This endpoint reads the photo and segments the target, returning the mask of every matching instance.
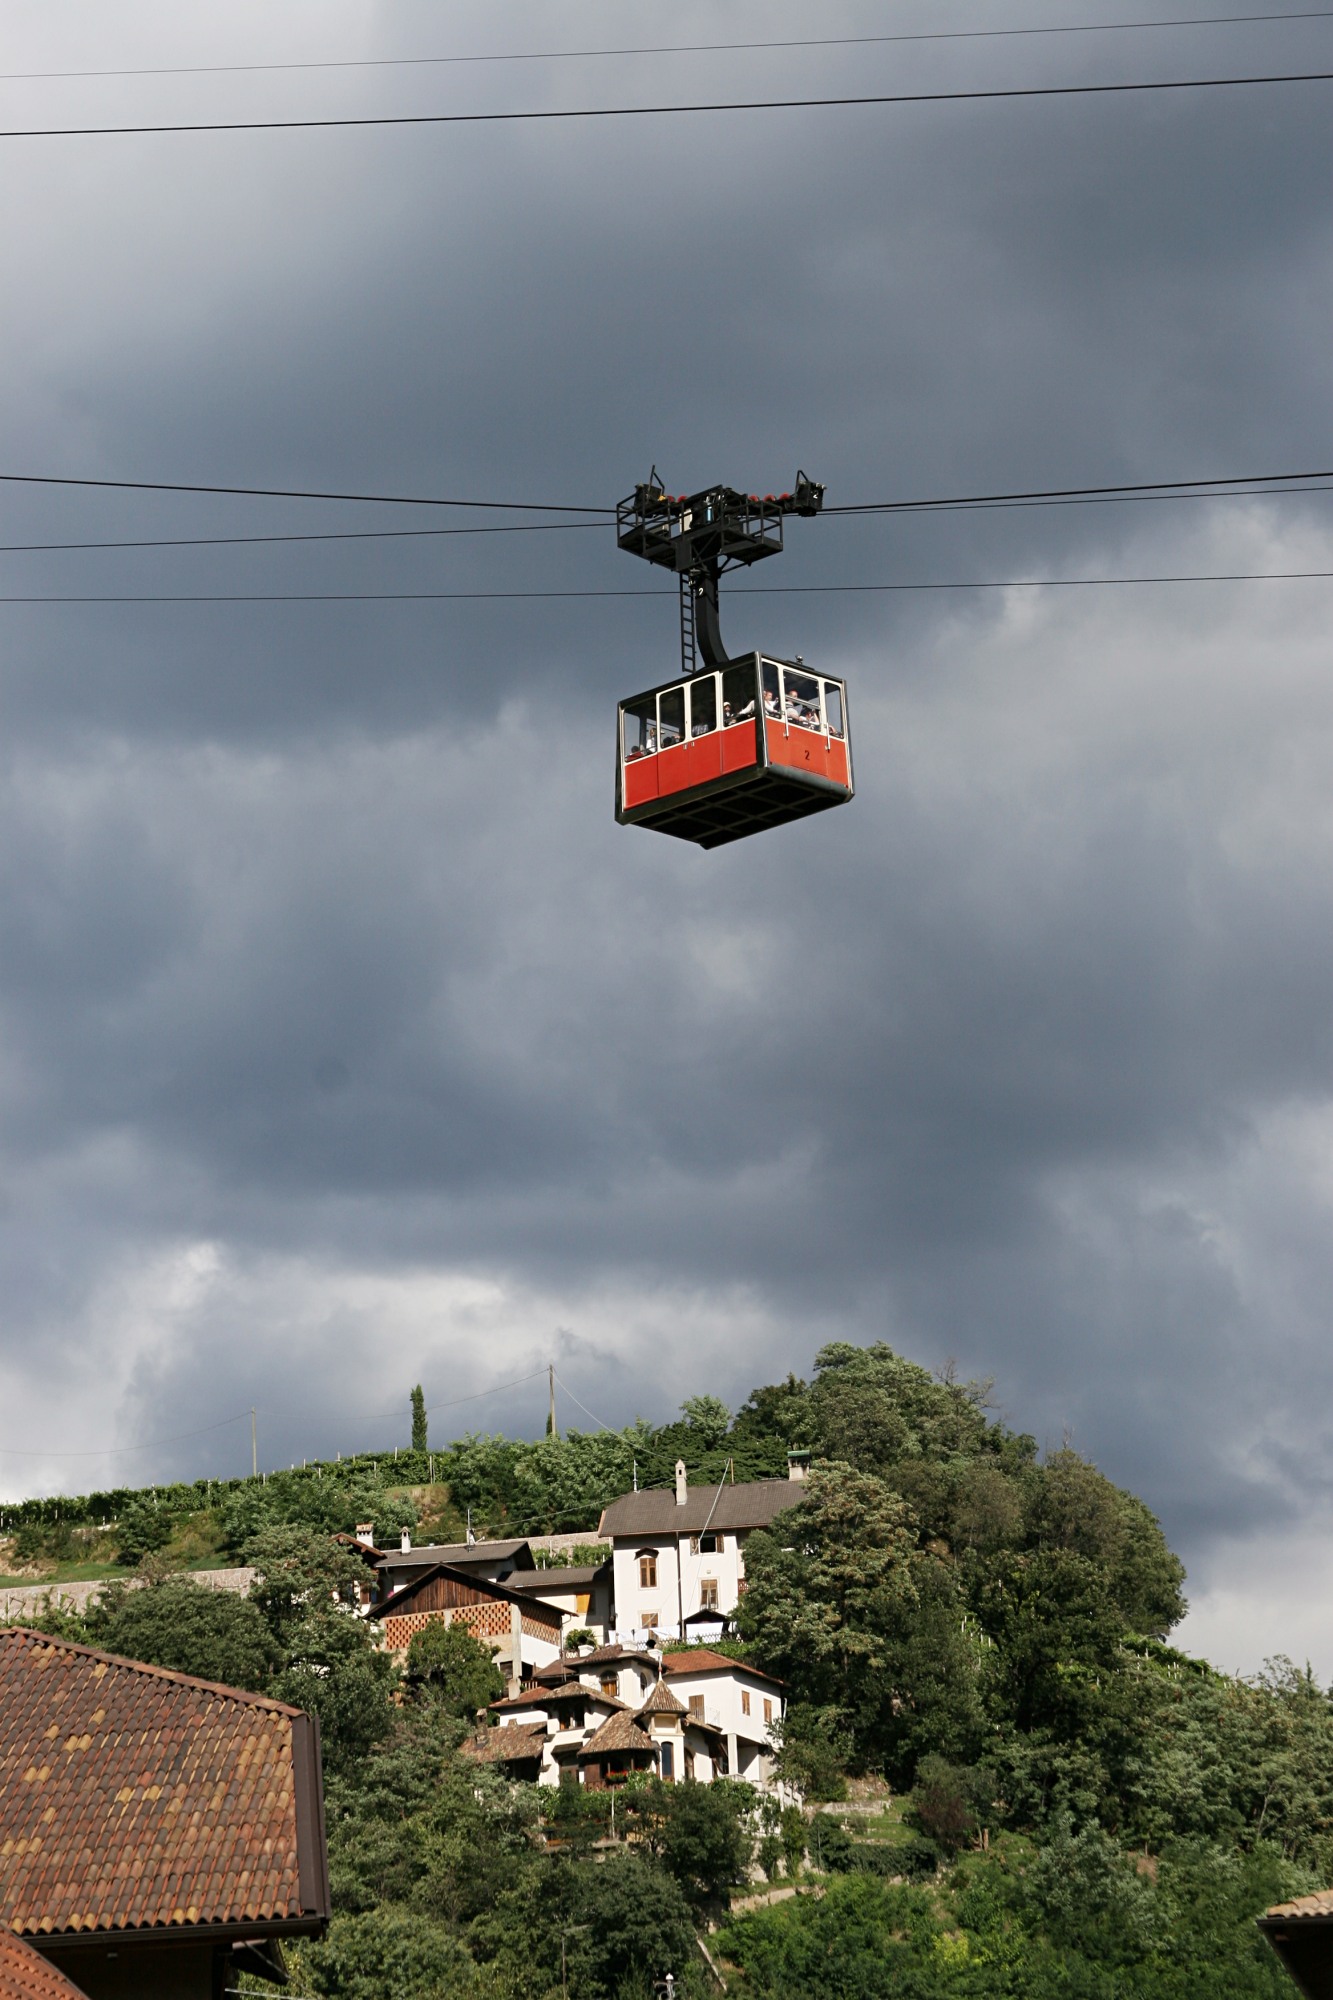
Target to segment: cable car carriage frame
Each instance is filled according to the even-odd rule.
[[[678,573],[681,611],[681,673],[617,704],[616,818],[712,848],[847,802],[855,795],[846,690],[843,680],[811,670],[800,657],[789,661],[758,652],[729,657],[721,641],[718,606],[720,575],[781,552],[784,516],[819,512],[824,489],[799,473],[794,492],[762,499],[721,487],[676,499],[662,491],[655,473],[616,510],[619,547]]]

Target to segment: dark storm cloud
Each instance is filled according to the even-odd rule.
[[[11,1425],[38,1433],[52,1385],[76,1417],[69,1449],[180,1432],[260,1401],[273,1461],[356,1444],[419,1375],[442,1404],[539,1365],[550,1352],[600,1420],[663,1412],[705,1382],[734,1400],[833,1337],[888,1337],[914,1356],[996,1376],[1008,1418],[1046,1443],[1074,1440],[1158,1506],[1202,1572],[1245,1538],[1299,1524],[1322,1489],[1321,1353],[1329,1048],[1326,585],[1044,597],[731,596],[726,632],[849,673],[861,794],[852,810],[708,857],[610,825],[611,704],[672,670],[673,600],[369,606],[6,607],[0,843],[0,1243]],[[23,155],[29,199],[9,224],[4,461],[16,468],[610,503],[656,461],[676,490],[719,477],[770,489],[804,466],[839,500],[1296,468],[1328,459],[1326,100],[1306,86],[1207,98],[854,112],[507,131],[90,142]],[[786,559],[754,582],[811,583],[1327,567],[1328,499],[1298,498],[793,523]],[[390,543],[0,557],[8,591],[651,588],[604,531]],[[847,91],[1325,65],[1314,25],[1203,37],[774,56],[771,88]],[[6,490],[4,541],[434,523],[350,506]],[[191,112],[517,101],[521,79],[495,74],[187,87]],[[759,93],[757,57],[524,73],[523,102]],[[229,1430],[123,1462],[145,1471],[228,1467],[241,1446]],[[431,13],[396,10],[369,33],[378,54],[441,41]],[[285,23],[283,55],[364,29],[325,7]],[[241,60],[270,33],[260,14],[217,27],[199,59]],[[625,35],[617,12],[581,5],[560,21],[571,47]],[[793,8],[728,14],[729,36],[809,31]],[[42,15],[28,14],[21,67],[57,66]],[[540,1423],[518,1392],[455,1420]],[[449,33],[476,49],[498,32],[486,10],[461,10]],[[163,84],[117,88],[118,107],[160,116]],[[681,41],[716,37],[714,9],[678,20]],[[503,24],[518,42],[552,36],[534,10]],[[160,53],[163,16],[141,5],[131,27]],[[835,31],[879,32],[878,10],[846,8]],[[50,1457],[46,1484],[110,1475]]]

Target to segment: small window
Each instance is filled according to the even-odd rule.
[[[693,1534],[690,1539],[690,1548],[693,1555],[716,1553],[719,1545],[719,1537],[712,1532],[704,1534]]]
[[[625,762],[629,762],[654,753],[657,748],[656,705],[653,696],[648,696],[625,705],[622,724]]]
[[[723,726],[727,727],[754,719],[756,706],[756,692],[755,671],[752,663],[726,669],[722,676]]]
[[[662,1779],[671,1783],[674,1779],[674,1754],[673,1745],[667,1741],[663,1741],[660,1746],[660,1771]]]
[[[645,1552],[639,1556],[639,1579],[641,1589],[656,1589],[658,1581],[656,1552]]]
[[[751,1695],[749,1689],[741,1689],[741,1711],[743,1715],[749,1716],[751,1712]]]
[[[842,687],[837,683],[826,680],[823,684],[824,694],[826,726],[831,736],[841,739],[844,735]]]
[[[815,677],[786,668],[783,675],[784,687],[784,719],[788,724],[817,731],[822,729],[820,706],[820,683]]]
[[[702,1609],[715,1612],[718,1608],[718,1584],[716,1579],[710,1578],[703,1578],[700,1585],[700,1603]]]
[[[683,686],[678,686],[658,696],[659,743],[663,750],[683,741],[685,730],[685,691]]]
[[[765,660],[762,669],[762,700],[765,717],[774,720],[782,720],[782,704],[777,666]]]
[[[640,1614],[640,1622],[641,1628],[649,1631],[658,1629],[659,1615],[657,1611],[647,1611]]]
[[[702,1720],[704,1716],[704,1698],[702,1694],[688,1696],[688,1710],[690,1715],[698,1720]]]
[[[600,1680],[600,1688],[603,1695],[613,1698],[617,1697],[617,1682],[615,1674],[603,1674]]]
[[[717,727],[717,682],[715,676],[709,675],[690,683],[690,737],[698,737],[715,731]]]
[[[765,1697],[764,1702],[764,1720],[766,1724],[771,1724],[773,1720],[773,1703],[771,1699]]]

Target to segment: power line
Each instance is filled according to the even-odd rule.
[[[569,599],[657,599],[677,596],[669,589],[562,588],[558,589],[254,593],[158,593],[22,595],[0,594],[0,605],[127,605],[307,603],[474,602]],[[1294,572],[1195,573],[1105,577],[1022,577],[994,580],[955,580],[774,586],[742,585],[730,595],[897,593],[1120,586],[1158,584],[1202,584],[1333,578],[1333,571],[1314,570]]]
[[[1325,19],[1333,17],[1333,9],[1294,12],[1160,19],[1128,22],[1030,26],[982,30],[921,32],[878,35],[562,50],[550,50],[312,61],[0,73],[0,80],[87,80],[145,77],[388,69],[706,53],[749,52],[1156,30],[1165,30]]]
[[[1017,502],[1077,500],[1106,496],[1183,493],[1243,485],[1255,488],[1285,486],[1297,481],[1333,480],[1333,470],[1319,470],[1290,473],[1131,483],[1067,489],[1043,489],[926,499],[857,502],[823,508],[822,515],[835,515],[922,511],[985,506]]]
[[[0,1455],[23,1456],[46,1458],[96,1458],[115,1455],[126,1455],[198,1437],[247,1419],[252,1413],[248,1410],[191,1431],[127,1446],[61,1451],[0,1446]]]
[[[0,544],[0,554],[24,552],[64,552],[136,549],[183,548],[433,538],[467,535],[517,534],[531,532],[566,532],[586,527],[605,532],[605,521],[583,521],[367,531],[331,531],[239,536],[160,538],[44,543]]]
[[[594,529],[604,533],[606,522],[600,520],[397,530],[331,531],[239,536],[119,539],[90,541],[0,544],[0,554],[167,549],[395,540]],[[1273,488],[1242,487],[1224,491],[1143,491],[1099,492],[1048,498],[887,503],[884,508],[856,507],[824,509],[825,514],[857,514],[881,511],[1001,511],[1009,509],[1183,501],[1214,501],[1248,497],[1272,499],[1296,495],[1333,494],[1333,484]]]
[[[566,523],[531,523],[433,529],[330,531],[230,537],[150,538],[119,541],[2,545],[0,553],[88,549],[214,546],[315,541],[397,539],[467,534],[550,531],[555,528],[601,527],[615,508],[567,503],[533,503],[337,491],[30,474],[0,473],[0,484],[73,487],[100,490],[181,493],[228,497],[256,497],[485,510],[570,513],[603,517]],[[978,509],[1025,504],[1072,504],[1107,499],[1210,497],[1264,497],[1262,490],[1325,491],[1333,488],[1297,484],[1301,482],[1333,480],[1333,469],[1262,475],[1241,475],[1057,489],[1038,489],[921,499],[853,502],[824,508],[821,517]],[[1253,495],[1221,492],[1226,488],[1255,488]]]
[[[887,107],[920,104],[1142,94],[1333,81],[1333,72],[1293,73],[1138,82],[945,91],[656,105],[559,108],[507,111],[403,114],[305,119],[219,121],[47,128],[9,128],[0,130],[0,139],[111,136],[155,136],[273,131],[299,131],[603,120],[817,108]]]
[[[568,1387],[556,1371],[555,1379],[563,1391],[576,1406],[580,1410],[603,1431],[614,1430],[615,1427],[607,1425],[590,1410]]]
[[[569,503],[537,503],[297,489],[273,489],[250,486],[96,478],[91,477],[0,473],[0,484],[75,487],[107,490],[163,492],[242,497],[256,497],[505,511],[544,512],[610,515],[616,510],[602,506],[582,506]]]

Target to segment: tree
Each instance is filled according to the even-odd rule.
[[[133,1589],[115,1585],[88,1622],[91,1642],[105,1650],[231,1686],[258,1692],[265,1690],[280,1661],[280,1651],[257,1605],[239,1594],[199,1586],[180,1576]]]
[[[690,1781],[665,1788],[663,1862],[693,1905],[701,1906],[720,1901],[731,1887],[745,1878],[753,1845],[744,1821],[754,1802],[749,1786],[718,1779],[706,1787]]]
[[[171,1540],[174,1527],[169,1511],[141,1497],[122,1512],[117,1525],[117,1562],[128,1567],[135,1567],[148,1555],[158,1552]]]
[[[326,1537],[298,1527],[270,1528],[254,1540],[250,1554],[257,1571],[251,1593],[284,1657],[271,1689],[277,1697],[319,1714],[327,1763],[335,1766],[355,1761],[388,1733],[393,1715],[390,1699],[399,1677],[388,1655],[378,1650],[367,1622],[349,1612],[364,1572],[360,1557]]]
[[[411,1411],[411,1447],[413,1451],[424,1453],[428,1450],[428,1430],[426,1406],[422,1387],[419,1383],[411,1391],[410,1397]]]
[[[697,1436],[699,1445],[705,1449],[716,1448],[725,1438],[732,1417],[727,1405],[714,1395],[703,1394],[687,1398],[680,1407],[687,1425]]]
[[[448,1624],[436,1618],[413,1635],[408,1648],[406,1671],[409,1682],[429,1695],[448,1714],[468,1719],[503,1696],[505,1684],[489,1649],[460,1619]]]

